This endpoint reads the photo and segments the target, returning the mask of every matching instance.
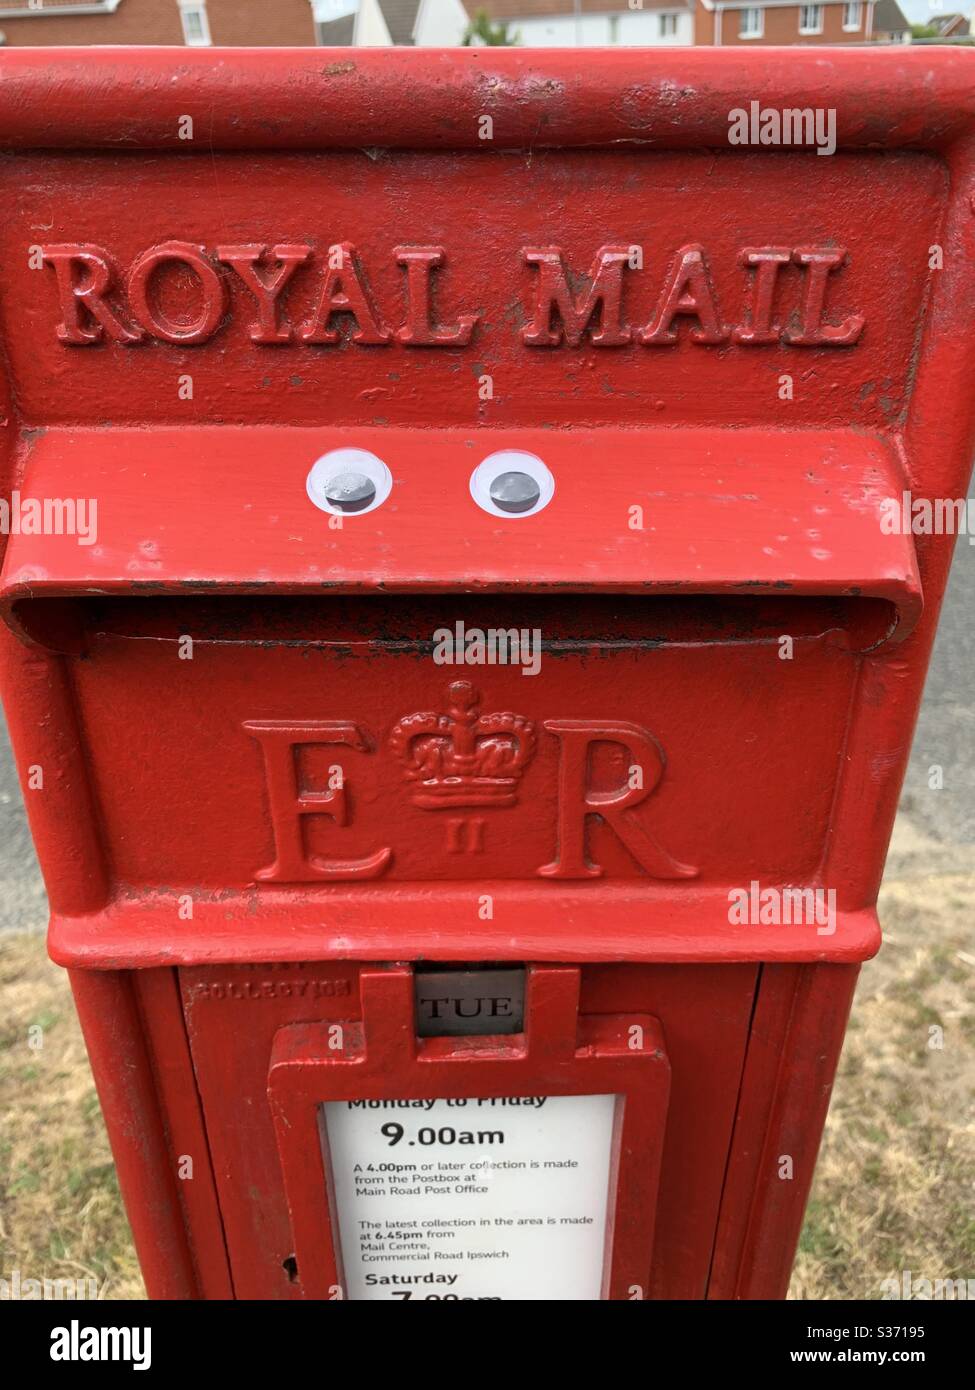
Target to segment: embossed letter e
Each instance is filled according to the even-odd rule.
[[[347,825],[349,820],[346,783],[322,792],[304,791],[299,787],[296,751],[301,745],[344,745],[360,751],[369,751],[368,743],[357,725],[348,721],[314,721],[303,723],[285,720],[244,721],[243,728],[261,744],[265,762],[271,820],[275,839],[276,856],[273,863],[255,873],[255,879],[264,882],[294,882],[377,878],[382,874],[392,857],[392,850],[386,847],[363,859],[344,861],[328,861],[307,855],[302,816],[327,815],[339,826]]]

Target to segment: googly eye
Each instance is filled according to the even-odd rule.
[[[472,473],[470,481],[471,494],[477,505],[490,514],[508,519],[516,519],[533,515],[547,506],[554,494],[555,484],[554,477],[544,463],[536,456],[527,452],[515,450],[503,450],[486,457]]]
[[[306,484],[308,497],[317,508],[330,513],[344,516],[359,515],[377,509],[388,497],[392,488],[392,476],[388,468],[376,455],[361,449],[344,447],[329,452],[319,458],[308,473]]]

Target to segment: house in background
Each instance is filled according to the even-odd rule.
[[[461,0],[311,0],[316,32],[314,41],[323,46],[400,46],[453,47],[461,44],[469,24],[468,15]]]
[[[8,46],[155,44],[203,47],[211,45],[304,46],[316,44],[315,21],[309,0],[191,0],[0,0],[0,29]]]
[[[956,13],[944,15],[934,14],[927,23],[936,33],[938,38],[955,38],[968,37],[970,33],[969,22],[964,15]]]
[[[874,37],[878,42],[895,43],[910,43],[912,36],[910,24],[901,10],[896,0],[877,0],[874,16]]]
[[[0,0],[0,42],[13,46],[149,44],[193,46],[298,46],[329,45],[388,46],[392,45],[455,46],[461,43],[470,21],[461,0]]]
[[[865,43],[873,38],[874,0],[825,0],[812,4],[798,4],[793,0],[753,0],[750,4],[726,3],[722,0],[696,0],[695,17],[695,43],[699,45],[730,46],[753,44],[796,46],[822,44]]]
[[[453,47],[461,44],[480,17],[491,27],[506,25],[506,42],[525,47],[815,45],[911,42],[911,29],[896,0],[821,0],[806,5],[789,0],[567,0],[0,0],[0,43],[12,46],[149,44],[192,46],[398,46]],[[966,37],[968,20],[955,13],[929,19],[930,42]],[[473,34],[472,44],[495,40],[483,30]]]
[[[690,46],[695,42],[693,17],[689,0],[642,0],[632,5],[625,0],[464,0],[471,20],[484,11],[494,24],[506,23],[511,36],[523,47],[626,46]]]

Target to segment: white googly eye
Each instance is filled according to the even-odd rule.
[[[344,447],[326,453],[317,460],[307,476],[306,487],[308,497],[316,507],[331,514],[346,516],[360,515],[376,509],[388,498],[392,488],[392,476],[387,466],[375,455],[365,450],[349,447]]]
[[[555,486],[554,477],[544,463],[535,455],[520,450],[503,450],[486,457],[471,475],[470,486],[471,494],[477,505],[490,514],[507,519],[517,519],[533,515],[547,506],[554,494]]]

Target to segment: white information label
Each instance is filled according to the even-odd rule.
[[[601,1296],[616,1095],[587,1095],[388,1101],[328,1102],[324,1107],[347,1298],[354,1300],[597,1300]]]

